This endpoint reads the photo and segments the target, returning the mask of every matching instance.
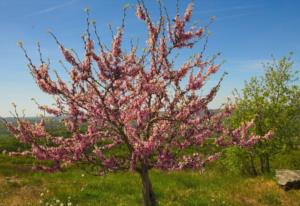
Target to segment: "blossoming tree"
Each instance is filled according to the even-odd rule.
[[[189,154],[180,151],[193,147],[201,147],[206,139],[214,135],[218,135],[216,143],[223,146],[238,144],[244,147],[250,146],[261,139],[266,139],[270,137],[270,132],[264,136],[252,136],[247,132],[249,124],[232,131],[224,128],[223,121],[231,112],[232,108],[227,105],[221,112],[213,113],[208,110],[208,105],[215,96],[222,80],[205,95],[198,95],[208,78],[218,70],[219,66],[214,63],[214,58],[204,60],[203,54],[206,44],[201,52],[180,65],[174,54],[184,48],[188,49],[193,48],[200,39],[204,39],[208,36],[204,28],[200,28],[196,25],[189,26],[193,8],[193,4],[189,4],[182,17],[178,12],[171,21],[165,8],[160,5],[160,17],[157,23],[152,20],[148,11],[143,2],[138,1],[136,8],[136,16],[146,24],[147,40],[147,48],[137,53],[138,47],[133,45],[128,52],[121,46],[125,29],[124,18],[122,25],[117,31],[112,40],[111,46],[105,46],[101,41],[97,32],[96,25],[87,18],[87,31],[83,39],[85,47],[84,57],[80,60],[75,52],[69,50],[50,32],[60,49],[66,62],[70,64],[68,71],[69,82],[54,72],[56,79],[49,73],[50,63],[44,62],[41,55],[41,65],[35,65],[28,55],[22,44],[20,44],[28,60],[31,74],[42,91],[55,97],[57,103],[52,107],[38,105],[40,109],[51,115],[61,118],[72,135],[70,137],[54,136],[47,132],[43,121],[36,123],[30,123],[26,119],[17,117],[18,126],[6,122],[6,127],[22,142],[31,145],[31,150],[22,154],[32,155],[41,160],[52,160],[54,165],[50,168],[41,167],[41,169],[51,171],[58,170],[63,166],[79,161],[87,161],[100,166],[101,173],[110,171],[129,170],[139,173],[141,178],[144,202],[144,206],[152,206],[157,204],[149,176],[149,170],[153,168],[164,170],[200,169],[206,161],[214,160],[218,155],[204,156],[198,153]],[[126,148],[126,152],[122,155],[112,152],[119,148]],[[92,41],[92,35],[96,37],[96,41]]]

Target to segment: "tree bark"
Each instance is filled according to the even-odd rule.
[[[254,156],[253,158],[252,154],[250,154],[250,166],[249,171],[250,169],[249,173],[250,171],[250,175],[255,176],[257,176],[257,173],[254,161]]]
[[[151,181],[149,177],[149,170],[147,167],[143,166],[139,172],[140,176],[141,176],[142,184],[142,190],[143,196],[144,206],[157,206],[157,204],[155,194],[152,187]]]
[[[263,174],[268,173],[270,173],[270,169],[269,156],[268,154],[263,154],[265,155],[261,155],[260,157],[261,171]]]

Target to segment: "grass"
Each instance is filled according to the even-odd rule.
[[[60,206],[62,202],[64,206],[68,205],[91,206],[109,206],[113,205],[120,206],[129,206],[142,205],[141,183],[138,175],[130,172],[123,172],[113,173],[103,176],[96,176],[89,174],[80,167],[72,167],[56,173],[32,172],[31,166],[37,163],[34,159],[22,157],[10,157],[0,153],[0,206],[18,206],[53,205]],[[151,172],[151,177],[154,189],[160,206],[269,206],[300,206],[300,191],[293,190],[286,192],[278,187],[274,178],[274,174],[252,178],[236,174],[223,169],[218,164],[210,165],[206,172],[202,174],[195,172],[188,171],[174,172],[163,172],[155,170]],[[283,168],[300,169],[300,151],[296,151],[285,154],[281,154],[274,157],[272,161],[273,168]],[[22,145],[12,138],[8,138],[7,134],[3,134],[0,138],[0,152],[4,150],[9,151],[17,150],[18,148],[23,149]]]
[[[108,206],[113,205],[128,205],[133,206],[142,204],[142,198],[140,188],[140,182],[139,178],[136,174],[128,172],[121,172],[105,175],[107,176],[94,176],[86,173],[78,168],[70,168],[61,172],[53,173],[31,172],[31,166],[35,161],[29,158],[19,157],[12,158],[0,154],[0,206],[15,205],[45,205],[49,203],[56,205],[71,203],[74,205]],[[258,206],[272,205],[293,206],[300,206],[300,191],[293,190],[286,192],[279,188],[273,178],[265,176],[253,178],[229,174],[223,174],[219,171],[213,169],[202,174],[188,171],[182,172],[168,172],[152,171],[151,176],[158,200],[160,205],[181,206],[179,205],[196,206],[206,205],[211,206],[243,206],[247,205]]]

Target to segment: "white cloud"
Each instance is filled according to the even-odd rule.
[[[68,6],[69,6],[75,3],[78,0],[71,0],[62,4],[57,5],[41,10],[34,12],[28,15],[29,16],[35,16],[44,14],[52,12],[65,7]]]
[[[265,59],[252,59],[248,60],[234,60],[226,62],[226,63],[224,66],[224,67],[226,71],[235,70],[248,72],[251,71],[262,71],[263,69],[263,63],[269,62],[271,60]]]
[[[227,20],[240,17],[253,15],[257,13],[258,10],[256,9],[261,8],[264,6],[261,4],[254,4],[252,5],[235,5],[235,6],[219,8],[206,10],[200,11],[197,13],[206,14],[210,14],[217,17],[217,21]],[[218,13],[222,13],[223,14],[218,14]]]
[[[249,12],[247,13],[242,13],[238,14],[228,15],[217,16],[216,20],[217,18],[217,21],[219,21],[233,19],[239,17],[249,16],[252,15],[257,14],[254,12]]]
[[[211,13],[224,12],[246,10],[262,7],[262,5],[258,4],[254,5],[250,5],[242,6],[241,5],[239,6],[235,6],[222,8],[207,10],[202,11],[201,13],[205,14],[206,13]]]

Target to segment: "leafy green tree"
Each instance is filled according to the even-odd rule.
[[[256,175],[257,171],[255,167],[255,159],[259,158],[261,174],[270,172],[270,157],[276,153],[289,150],[295,148],[296,144],[299,139],[300,129],[299,125],[300,121],[300,92],[298,75],[298,71],[293,68],[293,62],[290,55],[277,60],[273,58],[272,62],[263,65],[265,69],[265,73],[260,77],[252,77],[249,82],[245,82],[245,86],[240,93],[235,90],[233,100],[236,106],[236,109],[231,119],[231,123],[235,126],[243,122],[254,120],[255,125],[254,132],[258,135],[264,134],[270,130],[275,132],[272,141],[260,142],[251,149],[246,151],[248,156],[246,159],[251,169],[249,170],[252,175]]]

